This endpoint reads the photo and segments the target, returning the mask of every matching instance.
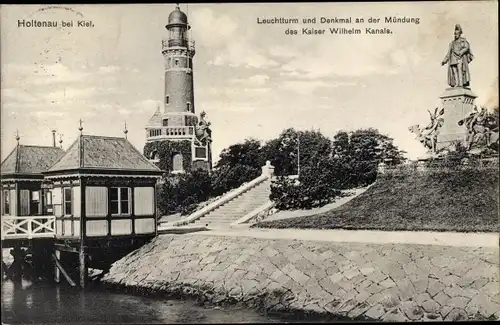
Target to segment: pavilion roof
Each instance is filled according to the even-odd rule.
[[[13,150],[1,164],[1,175],[14,174],[19,174],[23,175],[30,174],[41,174],[46,171],[58,160],[64,155],[64,150],[60,148],[56,147],[28,145],[17,145]]]
[[[123,172],[130,171],[161,172],[161,170],[152,163],[147,160],[127,139],[123,138],[91,135],[80,135],[68,149],[64,155],[48,169],[48,172],[81,169],[112,170],[119,170]]]

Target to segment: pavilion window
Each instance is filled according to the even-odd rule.
[[[30,209],[31,215],[36,215],[40,214],[41,211],[39,211],[40,203],[40,192],[38,191],[33,191],[31,192],[31,196]]]
[[[6,190],[2,191],[2,215],[10,215],[10,192],[9,190]]]
[[[51,191],[47,191],[46,193],[45,191],[45,203],[48,205],[52,205],[52,193]]]
[[[131,209],[131,189],[126,187],[115,187],[110,189],[111,213],[113,215],[130,215]]]
[[[63,188],[63,201],[64,215],[68,216],[72,215],[72,190],[70,187],[67,187]]]

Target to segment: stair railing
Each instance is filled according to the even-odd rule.
[[[274,173],[274,166],[271,165],[270,161],[266,161],[266,165],[262,166],[262,172],[260,176],[249,182],[242,185],[236,189],[229,192],[217,200],[198,210],[194,212],[185,218],[177,221],[166,224],[165,227],[172,226],[179,226],[186,225],[193,222],[202,217],[221,206],[240,195],[267,180],[272,178]]]

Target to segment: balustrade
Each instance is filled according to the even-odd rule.
[[[1,236],[2,240],[7,239],[22,239],[45,238],[55,237],[55,216],[1,216],[1,223],[2,231]]]
[[[194,135],[194,127],[190,126],[181,126],[177,127],[173,126],[171,127],[165,127],[154,129],[152,129],[148,130],[148,138],[165,137],[189,137]]]
[[[195,53],[195,41],[191,40],[184,38],[186,39],[174,39],[162,40],[162,49],[164,50],[168,49],[172,47],[187,47],[189,51],[193,54]]]

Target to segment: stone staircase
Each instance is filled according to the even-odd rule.
[[[232,223],[243,217],[257,208],[269,202],[270,186],[271,180],[267,179],[255,186],[244,192],[198,219],[194,223],[194,225],[203,226],[207,225],[211,228],[229,228],[231,223]]]

